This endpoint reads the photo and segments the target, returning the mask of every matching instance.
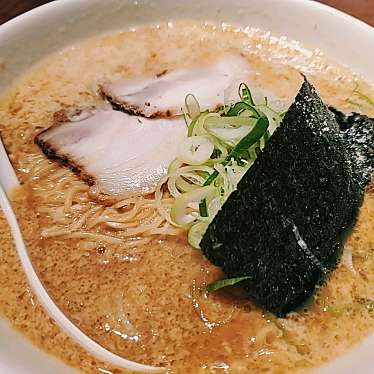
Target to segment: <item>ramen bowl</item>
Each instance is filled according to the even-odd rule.
[[[374,71],[372,67],[372,52],[374,48],[374,29],[355,19],[331,8],[312,1],[290,0],[256,0],[250,1],[234,0],[229,4],[224,0],[202,2],[192,0],[187,4],[183,1],[135,1],[109,0],[105,2],[97,0],[59,0],[45,5],[16,18],[0,27],[0,45],[1,73],[0,90],[4,89],[24,71],[44,57],[82,39],[116,30],[127,30],[149,24],[158,24],[185,19],[229,24],[240,27],[252,27],[270,31],[274,36],[282,36],[300,41],[310,49],[319,49],[335,60],[346,65],[370,82],[374,82]],[[44,373],[70,373],[74,371],[36,348],[16,332],[11,329],[5,320],[0,322],[0,372],[20,374],[33,372]],[[354,370],[364,373],[369,373],[371,369],[371,355],[374,348],[374,337],[369,337],[346,355],[322,368],[316,370],[321,373],[350,373]]]

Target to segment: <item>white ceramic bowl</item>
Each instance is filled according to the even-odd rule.
[[[195,19],[206,21],[225,22],[240,26],[252,26],[271,31],[276,36],[285,36],[303,42],[307,47],[320,49],[334,59],[349,66],[355,71],[363,76],[370,82],[374,82],[373,56],[374,46],[374,29],[363,23],[338,11],[310,0],[204,0],[153,0],[59,0],[43,6],[16,18],[0,27],[0,61],[5,65],[0,77],[0,90],[2,90],[23,71],[43,57],[80,39],[118,29],[127,29],[150,23],[154,24],[181,19]],[[45,374],[66,374],[74,371],[34,347],[20,335],[12,330],[5,321],[0,320],[0,374],[28,374],[32,373]],[[372,363],[374,348],[374,336],[371,336],[349,353],[326,366],[316,371],[321,374],[347,374],[355,371],[361,374],[373,373]]]

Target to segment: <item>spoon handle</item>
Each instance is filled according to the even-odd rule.
[[[8,198],[9,198],[11,192],[19,183],[13,168],[10,162],[6,150],[0,137],[0,182]]]

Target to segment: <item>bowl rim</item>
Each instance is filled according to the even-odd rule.
[[[0,36],[7,33],[11,33],[20,27],[24,27],[24,22],[30,22],[42,16],[45,17],[67,7],[72,6],[78,2],[77,0],[60,0],[58,1],[52,1],[37,7],[27,12],[17,16],[0,25]],[[374,42],[374,27],[373,27],[351,15],[345,13],[328,5],[312,0],[282,0],[288,3],[300,6],[301,2],[305,8],[320,10],[322,12],[328,12],[334,16],[342,20],[347,24],[363,33],[368,34]],[[365,344],[366,342],[362,341],[347,353],[342,356],[339,356],[338,361],[343,362],[345,357]],[[89,6],[90,0],[79,0],[80,3],[85,3]],[[327,366],[335,365],[336,360],[328,363]],[[183,0],[174,0],[177,2],[183,2]],[[374,334],[372,337],[374,342]]]
[[[345,21],[353,23],[363,31],[373,33],[374,38],[374,27],[362,20],[354,16],[332,6],[321,2],[317,0],[286,0],[287,2],[299,5],[301,2],[305,6],[323,11],[328,11]],[[31,9],[12,18],[0,25],[0,33],[9,28],[17,27],[19,22],[20,23],[27,19],[36,16],[41,12],[51,11],[55,12],[56,10],[64,8],[69,5],[78,2],[75,0],[52,0],[52,1],[38,6]],[[85,2],[89,5],[89,0],[78,0],[78,1]],[[182,1],[184,0],[176,0],[176,2]]]

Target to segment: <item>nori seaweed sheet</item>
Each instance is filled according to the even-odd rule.
[[[285,315],[305,302],[311,296],[317,285],[321,284],[337,263],[342,243],[354,225],[364,190],[357,181],[351,156],[334,116],[323,103],[311,85],[305,79],[301,89],[279,128],[275,131],[266,147],[239,183],[237,190],[233,192],[209,226],[200,244],[204,254],[212,263],[221,268],[227,277],[252,276],[241,284],[252,298],[265,309],[279,316]]]
[[[332,111],[339,126],[342,136],[346,143],[347,148],[352,160],[353,165],[352,168],[355,174],[355,178],[362,188],[365,188],[370,181],[372,176],[372,172],[374,165],[374,119],[358,113],[345,114],[332,107],[328,107]]]

